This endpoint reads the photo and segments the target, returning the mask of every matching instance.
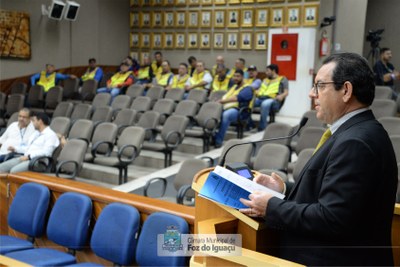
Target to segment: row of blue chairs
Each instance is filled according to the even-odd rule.
[[[15,230],[28,236],[27,240],[11,236],[0,236],[0,254],[36,266],[103,266],[96,263],[78,263],[75,255],[76,251],[84,249],[87,245],[90,221],[92,214],[92,200],[87,196],[79,193],[69,192],[62,194],[55,203],[52,209],[46,226],[46,216],[50,200],[50,193],[48,187],[35,183],[26,183],[19,188],[9,209],[8,218],[8,225]],[[189,234],[189,228],[187,223],[183,218],[166,213],[158,212],[151,214],[144,223],[139,236],[140,222],[140,215],[135,207],[120,203],[111,203],[104,208],[94,225],[93,231],[90,240],[90,247],[96,255],[117,265],[131,265],[135,263],[141,266],[182,266],[187,265],[187,257],[157,257],[157,235],[165,233],[168,227],[172,225],[182,234]],[[34,248],[35,239],[43,235],[45,231],[49,240],[68,249],[68,253],[50,248]]]

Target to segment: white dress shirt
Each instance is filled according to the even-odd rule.
[[[203,77],[203,81],[204,81],[208,84],[204,85],[205,90],[206,89],[210,89],[210,86],[213,80],[213,79],[210,73],[208,71],[206,72],[205,73]],[[185,85],[191,85],[191,84],[190,80],[193,78],[189,78],[186,83]]]
[[[30,122],[27,127],[21,129],[18,125],[18,122],[12,122],[9,126],[4,133],[0,138],[0,144],[2,144],[0,150],[0,155],[4,155],[10,153],[8,149],[10,146],[14,147],[17,153],[24,153],[29,143],[30,138],[35,131],[33,124]]]
[[[52,156],[53,151],[58,147],[60,143],[58,138],[56,134],[50,127],[46,127],[42,132],[36,131],[31,137],[29,141],[29,144],[24,154],[26,156],[30,156],[30,158],[32,158],[40,156]]]

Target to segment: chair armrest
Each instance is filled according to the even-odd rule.
[[[215,118],[207,118],[204,123],[203,130],[204,133],[209,134],[214,134],[218,126],[218,120]],[[213,121],[213,125],[212,123]]]
[[[97,154],[97,151],[100,145],[104,144],[108,144],[107,151],[104,155],[107,156],[109,156],[111,153],[113,149],[114,145],[112,142],[106,141],[100,141],[96,143],[92,146],[91,153],[93,157],[94,158],[95,158]]]
[[[209,167],[215,166],[214,165],[215,162],[214,159],[208,156],[203,156],[199,159],[205,160],[209,162]]]
[[[129,144],[128,144],[121,147],[118,152],[118,159],[120,162],[121,163],[128,164],[132,163],[135,159],[138,153],[137,154],[138,149],[136,146]],[[128,156],[124,156],[123,154],[126,149],[128,149],[129,148],[133,148],[133,152],[132,154]]]
[[[180,132],[176,131],[173,131],[168,133],[164,141],[165,147],[169,149],[173,149],[175,148],[182,142],[183,138]],[[174,143],[170,143],[170,140],[175,136],[177,136],[177,141]]]
[[[151,185],[158,181],[162,182],[162,193],[160,197],[162,197],[165,195],[167,184],[167,180],[165,178],[155,177],[157,178],[153,178],[148,181],[147,182],[144,187],[144,196],[148,197],[148,191]]]
[[[74,179],[78,173],[79,169],[79,165],[78,162],[71,160],[67,160],[69,161],[64,161],[58,162],[57,166],[56,167],[56,176],[59,177],[59,175],[62,169],[62,166],[66,164],[70,164],[70,163],[74,164],[74,169],[72,173],[66,178],[73,179]]]
[[[178,204],[183,204],[183,201],[185,196],[188,191],[188,190],[192,189],[191,186],[192,185],[184,185],[180,187],[177,194],[176,200]]]
[[[31,171],[38,172],[51,172],[51,171],[53,167],[54,161],[52,157],[44,156],[40,156],[38,157],[32,158],[29,163],[29,167],[27,168]]]

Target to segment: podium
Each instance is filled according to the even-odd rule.
[[[242,234],[242,256],[220,256],[215,254],[202,256],[192,256],[189,265],[195,267],[200,266],[292,266],[304,266],[299,264],[284,260],[270,255],[276,254],[278,247],[277,236],[272,231],[265,227],[262,219],[258,220],[247,216],[237,210],[198,196],[209,174],[214,168],[208,168],[197,173],[193,180],[192,187],[196,193],[195,200],[195,224],[194,228],[195,234]]]

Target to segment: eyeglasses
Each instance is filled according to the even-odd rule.
[[[341,84],[343,83],[333,82],[335,81],[332,81],[328,82],[318,82],[314,84],[313,85],[312,89],[313,89],[315,95],[318,96],[319,89],[320,90],[325,88],[325,85],[330,84]]]

